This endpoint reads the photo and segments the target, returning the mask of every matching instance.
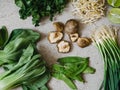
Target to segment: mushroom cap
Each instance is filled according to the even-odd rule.
[[[56,43],[60,41],[60,39],[61,41],[63,37],[63,33],[61,32],[53,31],[48,34],[48,38],[49,42],[53,44],[54,43]]]
[[[71,47],[70,48],[70,43],[66,41],[61,41],[57,44],[58,52],[63,53],[68,53],[70,51]]]
[[[69,34],[72,34],[77,32],[78,30],[79,25],[77,21],[73,19],[71,19],[67,21],[65,25],[65,32]]]
[[[70,34],[69,37],[72,42],[76,42],[79,37],[79,34],[77,33],[73,33],[75,34]]]
[[[61,22],[54,22],[53,25],[56,31],[58,31],[62,32],[64,29],[64,24]]]
[[[91,44],[91,39],[90,38],[82,37],[83,38],[78,38],[77,43],[79,47],[83,48]]]

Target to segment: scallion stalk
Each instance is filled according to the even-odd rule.
[[[105,26],[102,28],[99,29],[101,30],[94,32],[94,34],[92,36],[92,40],[94,44],[98,49],[104,61],[104,78],[103,83],[101,87],[100,86],[100,90],[102,90],[102,87],[103,87],[104,90],[120,90],[120,86],[119,88],[120,84],[120,48],[117,42],[118,37],[117,39],[118,34],[117,32],[117,28],[113,27],[109,27]]]

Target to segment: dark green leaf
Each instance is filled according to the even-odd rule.
[[[8,40],[8,32],[6,27],[4,25],[0,30],[0,48],[2,48],[7,40]]]
[[[43,18],[44,20],[44,18],[49,16],[50,18],[50,20],[52,20],[55,14],[63,12],[63,10],[65,7],[68,1],[66,0],[15,0],[15,4],[19,7],[20,7],[19,14],[21,19],[25,19],[30,16],[32,16],[32,22],[35,26],[39,26],[39,21],[40,23]]]

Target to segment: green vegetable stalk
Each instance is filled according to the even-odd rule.
[[[0,65],[3,66],[6,71],[5,72],[0,74],[0,90],[9,90],[17,86],[22,86],[23,90],[48,90],[48,88],[46,85],[46,84],[50,78],[50,73],[48,69],[45,64],[45,62],[41,56],[37,51],[35,44],[40,37],[40,34],[37,32],[32,31],[34,30],[28,29],[14,29],[10,35],[9,39],[2,45],[2,49],[0,51]]]
[[[45,73],[46,69],[45,64],[44,66],[44,61],[42,60],[40,55],[36,53],[36,52],[33,45],[30,44],[27,48],[28,49],[25,49],[21,57],[20,58],[19,62],[11,69],[5,72],[0,75],[0,90],[8,90],[22,84],[23,83],[27,81],[28,82],[32,80],[41,76]]]
[[[95,45],[99,51],[104,61],[104,78],[101,88],[100,86],[100,90],[102,90],[102,87],[105,90],[120,90],[120,48],[117,42],[117,38],[118,40],[117,35],[118,37],[117,29],[113,27],[109,27],[105,26],[105,27],[99,29],[101,30],[97,32],[97,31],[92,35],[92,39]]]
[[[60,80],[62,80],[73,90],[77,90],[77,88],[73,81],[76,80],[80,81],[81,82],[85,82],[82,76],[82,74],[86,74],[88,73],[93,74],[95,71],[95,69],[89,66],[89,58],[75,57],[63,57],[65,58],[60,58],[58,59],[58,63],[53,65],[52,70],[52,76]]]

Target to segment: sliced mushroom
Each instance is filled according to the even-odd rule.
[[[75,34],[71,34],[69,35],[70,39],[72,42],[76,42],[79,36],[79,34],[77,33],[73,33]]]
[[[61,41],[63,37],[63,33],[62,32],[52,31],[54,32],[50,32],[48,36],[48,38],[49,42],[53,44],[54,43],[56,43],[60,41],[60,39]]]
[[[83,38],[78,38],[77,43],[79,47],[83,48],[91,44],[91,39],[86,37],[81,37]]]
[[[53,25],[56,31],[58,31],[62,32],[64,29],[64,24],[60,22],[54,22]]]
[[[69,42],[65,41],[61,41],[57,44],[58,52],[63,53],[68,53],[70,51],[71,47]]]
[[[68,34],[73,34],[79,31],[78,30],[79,25],[77,21],[73,19],[71,19],[67,21],[65,25],[65,32]]]

